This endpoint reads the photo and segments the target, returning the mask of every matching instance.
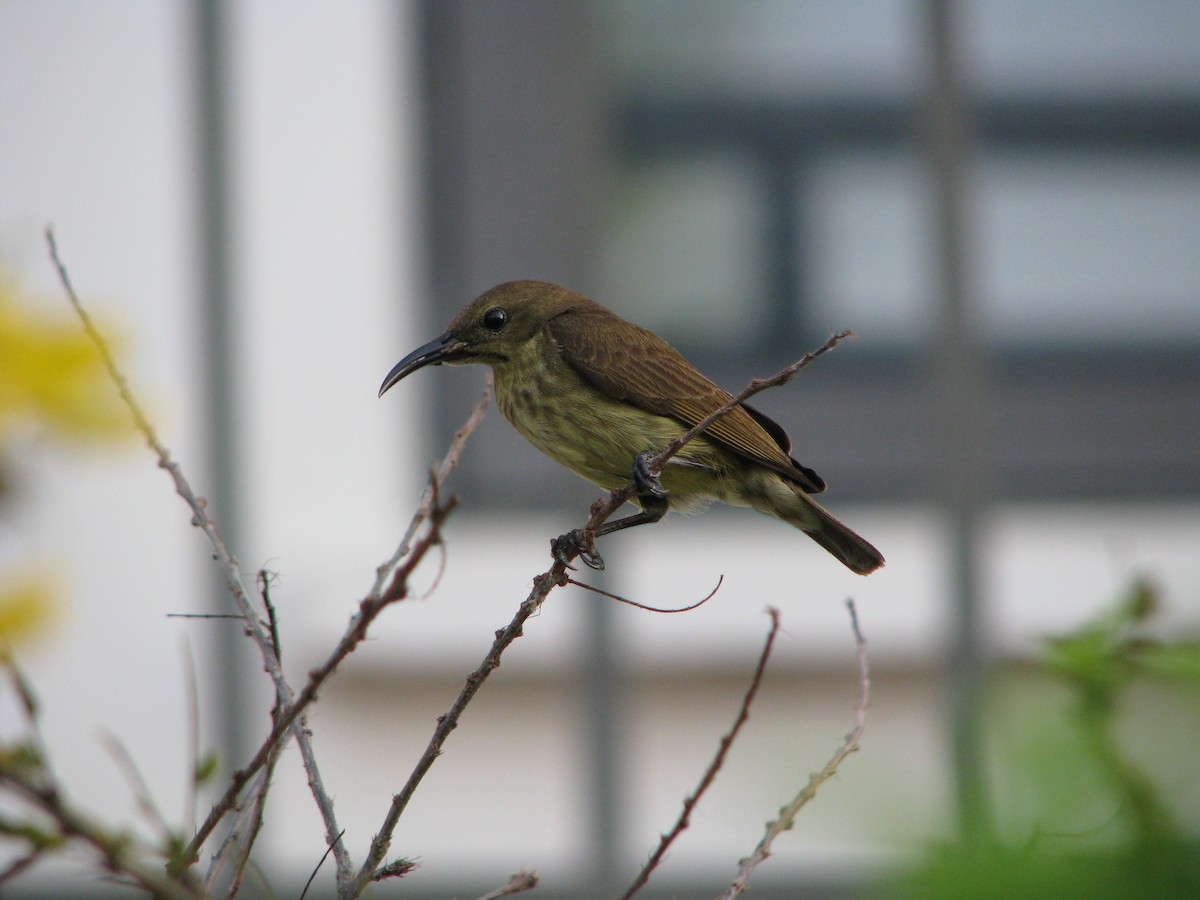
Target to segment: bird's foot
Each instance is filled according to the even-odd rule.
[[[577,556],[581,561],[590,568],[597,570],[603,570],[605,566],[604,560],[595,548],[594,539],[590,539],[583,529],[573,529],[572,531],[551,540],[551,549],[553,557],[567,568],[575,570],[569,561]]]
[[[659,475],[651,469],[649,460],[654,455],[654,451],[643,451],[635,455],[632,472],[632,479],[639,496],[661,499],[666,497],[668,493],[662,484]]]

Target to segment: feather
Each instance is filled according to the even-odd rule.
[[[688,429],[730,400],[732,396],[704,376],[673,347],[653,333],[619,317],[598,304],[577,295],[569,306],[549,319],[546,327],[561,358],[591,385],[613,399],[625,401],[644,410],[674,419]],[[767,466],[809,493],[819,493],[826,488],[822,478],[790,456],[791,443],[782,427],[757,411],[741,405],[709,426],[704,433],[710,440],[751,461]]]

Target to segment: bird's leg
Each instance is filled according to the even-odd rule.
[[[595,533],[596,537],[604,536],[620,530],[644,524],[650,524],[658,521],[665,515],[669,508],[666,499],[660,498],[650,501],[646,498],[639,498],[639,502],[643,505],[642,511],[630,515],[618,520],[605,523],[596,529]]]
[[[570,569],[569,558],[577,555],[589,568],[602,571],[605,567],[604,560],[595,548],[594,537],[599,537],[632,527],[659,521],[669,509],[666,490],[661,483],[659,476],[651,470],[648,460],[653,451],[643,451],[635,456],[632,471],[632,480],[637,490],[637,502],[642,507],[641,511],[617,520],[604,523],[596,529],[592,541],[583,529],[575,529],[551,541],[552,555]]]
[[[649,458],[655,453],[649,450],[638,453],[634,458],[632,472],[632,479],[640,501],[648,497],[660,499],[667,497],[667,490],[663,487],[659,475],[650,468]],[[641,504],[645,507],[645,503]]]
[[[604,561],[595,549],[594,540],[589,540],[584,529],[574,529],[569,532],[551,540],[552,557],[569,569],[575,569],[570,563],[571,559],[577,557],[592,569],[601,570],[605,567]]]
[[[668,510],[667,491],[663,486],[659,477],[650,467],[649,460],[654,452],[647,450],[639,453],[634,457],[631,479],[637,491],[637,504],[642,507],[641,511],[617,520],[600,525],[595,532],[595,536],[599,537],[634,526],[656,522],[662,518]]]

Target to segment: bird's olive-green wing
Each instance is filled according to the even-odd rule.
[[[729,401],[730,395],[703,375],[677,351],[658,336],[615,315],[597,304],[579,304],[551,318],[546,326],[562,358],[589,383],[612,398],[624,400],[655,414],[669,416],[689,428]],[[791,443],[781,426],[754,409],[742,405],[709,426],[705,435],[735,452],[779,472],[811,494],[825,490],[825,484],[817,474],[790,457]]]

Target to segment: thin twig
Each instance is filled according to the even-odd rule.
[[[663,466],[687,443],[752,396],[771,387],[782,385],[793,379],[799,372],[818,358],[834,348],[843,340],[853,336],[853,331],[846,330],[830,336],[822,347],[807,353],[804,357],[765,379],[755,379],[740,393],[672,441],[647,461],[654,472],[661,472]]]
[[[234,815],[228,821],[227,834],[214,854],[205,878],[205,889],[211,897],[223,892],[227,897],[234,897],[239,888],[251,855],[261,822],[256,823],[255,818],[261,808],[265,798],[281,746],[276,745],[266,766],[258,772],[245,792],[233,809]]]
[[[202,890],[184,875],[176,876],[164,873],[163,868],[154,862],[142,863],[135,858],[136,854],[152,855],[128,834],[109,832],[70,805],[59,791],[47,782],[45,767],[39,767],[37,773],[28,774],[8,768],[0,770],[0,785],[32,804],[52,822],[57,832],[56,841],[76,840],[91,847],[99,855],[102,865],[113,874],[127,877],[155,897],[194,900],[204,895]]]
[[[272,783],[276,766],[283,748],[283,741],[274,744],[273,750],[265,766],[249,792],[250,806],[248,831],[237,841],[237,854],[230,860],[233,873],[225,895],[232,900],[239,894],[249,865],[253,848],[263,825],[267,796]],[[270,579],[265,570],[260,570],[258,579],[261,599],[267,614],[273,651],[277,659],[281,659],[282,653],[274,605],[270,598],[269,585]],[[311,780],[315,776],[318,780],[313,796],[327,797],[314,759],[305,758],[305,766]],[[286,700],[277,689],[274,706],[271,711],[272,722],[278,725]],[[311,742],[297,742],[302,749],[307,746],[311,751]],[[299,727],[307,732],[306,724],[301,717]]]
[[[183,661],[187,715],[187,743],[188,769],[183,812],[185,833],[193,833],[195,826],[198,789],[201,783],[200,741],[201,737],[199,689],[194,655],[190,643],[185,635],[181,644]]]
[[[142,858],[156,855],[140,841],[128,834],[110,832],[71,806],[57,784],[51,769],[47,747],[39,724],[37,701],[21,670],[6,652],[0,649],[0,667],[6,672],[21,706],[26,722],[23,760],[0,767],[0,785],[13,795],[31,804],[44,815],[56,833],[38,835],[38,846],[2,874],[8,879],[33,863],[43,847],[74,840],[91,847],[99,856],[102,865],[112,874],[126,877],[155,897],[191,899],[201,896],[201,890],[186,874],[175,876],[165,873],[157,862],[143,862]]]
[[[368,855],[355,880],[349,896],[357,896],[374,877],[389,848],[393,832],[412,795],[438,756],[446,740],[457,725],[462,713],[488,677],[500,664],[501,654],[522,634],[525,621],[537,612],[552,589],[565,582],[566,567],[563,562],[556,561],[549,570],[536,578],[532,590],[508,625],[497,631],[493,645],[479,666],[468,677],[458,696],[448,711],[439,718],[434,733],[403,788],[394,797],[380,829],[371,844]]]
[[[430,529],[413,545],[412,552],[396,571],[387,597],[363,599],[348,629],[324,663],[310,672],[304,687],[282,713],[268,736],[249,763],[231,776],[229,788],[210,813],[196,836],[210,834],[216,823],[233,807],[242,789],[254,774],[266,764],[274,746],[308,706],[314,701],[320,688],[340,664],[365,638],[370,625],[387,606],[405,596],[408,577],[421,561],[429,548],[440,540],[440,526],[453,507],[452,501],[443,507],[434,506],[429,517]],[[194,840],[189,850],[198,849],[200,841]],[[293,733],[304,734],[303,729],[295,728]]]
[[[866,641],[860,629],[855,604],[851,598],[847,603],[855,642],[859,674],[859,697],[856,709],[856,725],[823,768],[811,776],[807,784],[780,813],[779,817],[768,824],[765,834],[751,855],[741,860],[738,871],[732,883],[721,896],[721,900],[731,900],[747,889],[749,879],[755,868],[769,857],[772,843],[779,835],[793,827],[797,814],[815,795],[820,786],[832,777],[845,759],[858,749],[865,725],[870,683]]]
[[[148,785],[127,747],[113,734],[106,730],[101,732],[101,740],[128,784],[137,806],[147,821],[157,829],[164,841],[170,841],[174,836],[168,823],[155,802]]]
[[[633,883],[623,896],[622,900],[629,900],[645,885],[673,842],[690,825],[690,816],[700,799],[712,784],[723,765],[726,755],[749,716],[751,706],[760,686],[780,625],[780,614],[777,608],[768,607],[771,625],[749,686],[742,700],[738,715],[729,732],[721,739],[717,752],[705,772],[695,792],[684,799],[682,810],[673,828],[661,837],[659,843]]]
[[[215,523],[206,513],[207,503],[195,493],[179,465],[159,438],[152,424],[140,406],[102,335],[76,293],[65,265],[60,258],[53,230],[48,227],[46,235],[50,256],[65,292],[85,331],[99,352],[109,376],[130,413],[137,428],[157,457],[158,463],[171,477],[177,493],[193,511],[192,524],[200,528],[208,539],[248,635],[259,649],[264,665],[279,695],[290,705],[293,693],[284,676],[269,633],[256,615],[237,562],[226,545]],[[196,861],[199,849],[211,834],[221,816],[215,816],[217,806],[178,858],[171,863],[170,870],[176,875]],[[237,792],[248,782],[253,772],[248,772],[243,779],[236,779],[236,791],[219,805],[222,815],[233,807]],[[264,748],[259,766],[265,763],[270,748]],[[297,742],[304,742],[308,739],[297,730]]]
[[[321,815],[326,831],[326,843],[334,855],[337,877],[347,879],[353,875],[354,864],[342,839],[345,830],[338,827],[338,821],[334,811],[332,798],[325,788],[315,755],[306,714],[302,714],[293,730],[304,734],[307,739],[297,743],[310,791]],[[273,766],[273,760],[267,764]]]
[[[489,404],[493,388],[493,379],[490,370],[485,375],[483,393],[465,422],[455,433],[446,453],[436,471],[436,475],[430,479],[403,537],[393,555],[377,568],[375,581],[368,597],[380,597],[390,575],[404,556],[409,552],[413,538],[421,525],[428,516],[435,497],[449,475],[457,467],[465,442],[481,421]]]
[[[202,529],[209,540],[248,634],[258,647],[275,688],[281,711],[268,737],[247,765],[233,774],[229,786],[185,848],[168,868],[176,876],[196,861],[199,851],[223,816],[238,806],[239,795],[257,772],[270,761],[288,729],[295,735],[316,802],[321,812],[338,867],[340,884],[348,881],[354,867],[339,837],[342,831],[334,816],[332,802],[322,785],[309,734],[299,715],[315,698],[317,689],[339,663],[365,636],[366,628],[385,605],[405,594],[410,566],[400,573],[394,564],[411,546],[412,538],[421,522],[434,511],[437,520],[420,544],[420,557],[437,538],[437,527],[451,506],[436,508],[437,484],[431,486],[394,560],[378,570],[375,589],[351,622],[345,635],[325,665],[311,675],[305,690],[297,697],[284,677],[271,630],[256,616],[237,563],[206,511],[206,502],[197,496],[141,408],[101,334],[77,296],[58,251],[53,231],[47,228],[46,236],[51,256],[62,285],[86,332],[98,349],[109,374],[139,429],[158,458],[159,465],[170,474],[177,492],[193,511],[193,524]],[[487,395],[457,435],[440,473],[441,478],[453,468],[466,438],[480,419]],[[391,576],[391,585],[385,598],[382,587]],[[213,868],[221,861],[218,852]]]
[[[271,572],[264,568],[258,572],[258,581],[262,603],[267,615],[267,621],[269,632],[276,657],[282,662],[282,649],[276,610],[270,596],[270,586],[274,576]]]
[[[499,898],[510,896],[534,889],[539,883],[540,875],[535,871],[520,870],[512,876],[505,885],[481,895],[477,900],[499,900]]]
[[[37,863],[41,858],[44,852],[44,847],[36,847],[26,854],[15,859],[0,872],[0,887],[9,881],[14,880],[22,873]],[[16,836],[13,832],[0,826],[0,832],[10,837]]]
[[[209,832],[234,803],[246,782],[269,759],[269,748],[280,739],[286,725],[304,739],[298,742],[312,792],[326,827],[326,840],[335,857],[339,894],[343,893],[355,872],[333,810],[332,800],[323,788],[312,751],[311,738],[303,718],[293,722],[316,698],[318,690],[340,664],[365,638],[370,625],[387,606],[406,597],[408,579],[431,547],[440,544],[440,527],[455,504],[453,499],[443,505],[440,500],[441,484],[457,464],[465,442],[481,420],[491,395],[486,388],[469,418],[456,433],[436,475],[427,488],[399,547],[389,560],[377,568],[376,577],[370,592],[359,604],[359,610],[351,620],[346,631],[324,663],[309,673],[309,681],[290,705],[247,766],[234,774],[229,787],[197,834],[207,828]],[[428,520],[430,529],[414,545],[413,536],[421,524]]]
[[[309,891],[325,861],[329,856],[332,851],[334,844],[327,847],[310,874],[299,897],[299,900],[305,900]],[[342,835],[338,836],[339,842]]]
[[[45,232],[51,259],[70,302],[86,333],[98,350],[110,379],[117,387],[120,397],[132,415],[135,425],[159,458],[161,465],[175,476],[176,472],[171,469],[169,452],[159,439],[153,426],[134,396],[105,339],[77,296],[64,263],[60,259],[53,229],[49,226]],[[203,504],[195,503],[192,508],[198,517],[204,518]]]
[[[709,601],[719,590],[723,582],[723,575],[719,575],[717,584],[705,597],[687,606],[679,608],[661,608],[638,602],[571,578],[567,578],[567,584],[574,585],[620,602],[648,612],[667,614],[687,612],[698,608]]]
[[[31,686],[6,645],[0,645],[0,667],[6,674],[20,703],[22,714],[25,721],[26,742],[39,766],[44,769],[44,779],[51,780],[52,774],[48,766],[49,754],[38,720],[39,704]]]

